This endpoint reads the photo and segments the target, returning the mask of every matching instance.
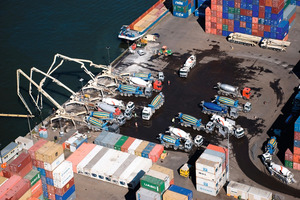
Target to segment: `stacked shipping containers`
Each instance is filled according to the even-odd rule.
[[[291,151],[289,150],[291,149],[287,149],[285,153],[285,162],[284,163],[285,167],[292,168],[293,168],[293,155]]]
[[[115,149],[120,151],[127,152],[134,155],[141,156],[146,158],[150,158],[153,162],[157,162],[164,149],[165,148],[161,145],[150,142],[141,140],[126,136],[122,136],[122,135],[110,132],[104,131],[102,131],[95,140],[94,143],[102,146]]]
[[[294,152],[293,159],[293,169],[300,170],[300,116],[299,116],[294,125],[294,150],[293,154]]]
[[[197,4],[195,12],[195,16],[197,17],[204,18],[205,16],[205,9],[208,7],[210,7],[211,1],[209,0],[198,0],[197,3]]]
[[[195,5],[195,0],[173,0],[173,15],[177,17],[183,18],[187,18],[190,15],[195,11],[196,3]]]
[[[207,148],[201,155],[196,162],[195,167],[196,165],[196,190],[214,196],[218,194],[220,190],[226,182],[227,178],[226,177],[228,161],[227,150],[226,148],[216,146],[209,144]]]
[[[268,38],[283,40],[287,40],[287,34],[294,22],[295,16],[295,7],[294,0],[286,0],[288,1],[280,0],[211,0],[211,8],[206,8],[207,10],[205,14],[205,32],[213,34],[227,36],[232,32],[236,32]]]

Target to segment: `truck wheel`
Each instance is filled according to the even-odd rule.
[[[193,126],[193,130],[196,130],[196,128],[197,127]]]
[[[169,145],[167,144],[163,145],[167,148],[169,148]]]
[[[179,148],[174,146],[174,150],[179,150],[177,149]]]
[[[122,96],[125,94],[121,93],[119,94]]]

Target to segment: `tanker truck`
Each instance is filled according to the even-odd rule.
[[[205,126],[200,122],[203,120],[199,119],[198,119],[190,115],[181,113],[178,113],[178,118],[180,122],[180,125],[186,127],[191,127],[195,130],[201,131],[199,130],[205,130]]]
[[[152,96],[152,89],[151,87],[147,87],[143,89],[144,88],[137,87],[130,85],[128,85],[120,84],[118,88],[116,89],[120,92],[121,96],[131,96],[135,95],[137,97],[144,97],[148,98]]]
[[[148,104],[148,107],[144,107],[142,111],[142,119],[146,120],[150,120],[150,119],[157,109],[158,109],[163,105],[164,101],[164,96],[162,92],[161,92],[150,102],[152,103]]]
[[[231,108],[232,109],[237,109],[237,110],[233,112],[237,112],[243,110],[243,112],[250,112],[251,108],[252,107],[250,102],[246,102],[243,107],[243,109],[240,105],[239,107],[239,102],[238,100],[234,100],[227,97],[219,96],[216,95],[215,98],[214,103],[218,104],[219,105],[223,105]]]
[[[241,97],[245,99],[250,99],[251,91],[251,89],[247,87],[245,87],[242,91],[242,95],[241,95],[238,87],[231,86],[231,85],[218,82],[216,86],[213,87],[218,90],[217,94],[222,95],[236,97]]]
[[[239,116],[238,111],[236,108],[234,108],[218,105],[214,103],[210,102],[206,102],[202,101],[200,104],[200,105],[202,108],[202,112],[205,114],[216,114],[225,117],[225,116],[231,118],[235,119]]]
[[[162,90],[162,82],[159,80],[155,80],[152,84],[152,81],[145,81],[144,79],[137,77],[129,77],[129,83],[132,85],[144,88],[152,88],[153,91],[158,92]]]
[[[270,50],[281,51],[286,51],[286,49],[289,45],[290,47],[290,42],[288,41],[279,40],[275,39],[265,38],[261,41],[260,46],[261,48],[272,49]]]

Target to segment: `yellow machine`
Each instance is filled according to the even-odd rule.
[[[167,155],[167,153],[164,149],[163,153],[162,153],[160,158],[162,159],[160,160],[164,160]]]
[[[187,163],[185,163],[180,169],[180,175],[184,177],[189,177],[189,172],[191,165],[190,165]]]

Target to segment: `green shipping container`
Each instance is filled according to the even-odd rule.
[[[174,6],[173,9],[174,7],[174,11],[178,12],[187,13],[188,11],[188,6]]]
[[[290,5],[291,1],[292,0],[289,0],[285,1],[284,5],[284,9],[285,9]]]
[[[228,8],[228,13],[234,14],[235,12],[235,8],[229,7]]]
[[[238,14],[239,16],[240,12],[240,8],[235,8],[235,14]]]
[[[224,25],[223,23],[222,28],[223,29],[221,30],[228,31],[228,25]]]
[[[285,160],[285,167],[292,168],[293,168],[293,162],[291,161]]]
[[[33,169],[23,178],[26,179],[30,180],[31,186],[35,185],[34,184],[40,180],[41,176],[40,177],[40,172],[37,170]]]
[[[144,188],[158,193],[161,194],[166,190],[164,181],[154,177],[147,175],[145,175],[141,178],[140,183],[141,187],[143,187]]]
[[[114,149],[121,151],[121,148],[122,146],[126,141],[129,137],[127,136],[122,136],[116,143],[114,146]]]

